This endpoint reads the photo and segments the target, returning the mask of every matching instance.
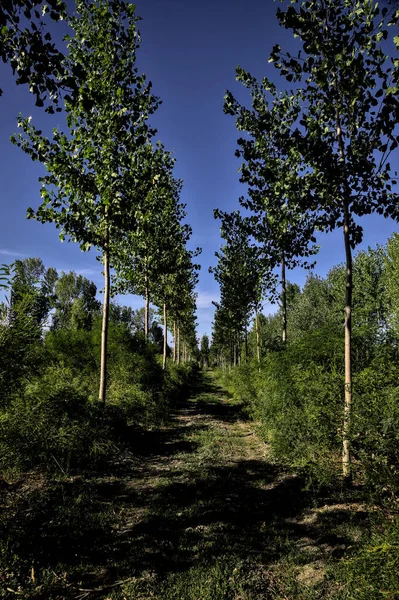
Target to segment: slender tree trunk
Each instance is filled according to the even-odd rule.
[[[167,311],[166,304],[165,302],[163,306],[164,318],[164,335],[163,356],[163,368],[165,371],[166,367],[167,345]]]
[[[177,347],[176,330],[176,322],[174,319],[174,340],[173,357],[173,362],[176,363],[176,351]]]
[[[344,236],[346,260],[346,289],[345,312],[345,398],[344,411],[343,434],[343,450],[342,459],[343,475],[345,479],[350,479],[351,475],[350,429],[351,421],[352,397],[352,375],[351,352],[352,309],[352,294],[353,290],[352,275],[352,251],[350,243],[350,214],[347,200],[345,200],[344,209]]]
[[[285,344],[287,340],[287,309],[286,286],[286,273],[285,258],[283,254],[281,264],[282,286],[281,298],[282,304],[282,315],[283,319],[282,328],[282,340]]]
[[[237,348],[236,343],[234,343],[233,348],[233,366],[236,367],[237,363]]]
[[[257,358],[259,365],[260,363],[260,340],[259,325],[258,312],[256,312],[255,322],[256,334],[256,346]]]
[[[344,421],[342,431],[342,474],[345,480],[351,480],[351,462],[350,431],[352,415],[352,296],[353,290],[352,269],[351,226],[351,218],[349,205],[350,199],[350,191],[348,187],[345,170],[345,146],[341,126],[341,120],[338,101],[337,99],[336,111],[337,140],[342,167],[342,180],[344,215],[344,236],[346,268],[345,305],[345,390]],[[335,80],[335,87],[337,94],[337,98],[339,93],[337,77]]]
[[[104,260],[104,290],[103,313],[102,324],[101,347],[100,381],[99,394],[99,400],[105,404],[106,400],[107,370],[107,347],[108,333],[109,311],[110,287],[110,277],[109,254],[109,231],[107,227],[103,258]]]
[[[180,328],[178,325],[178,336],[177,353],[177,364],[180,365]]]
[[[145,337],[146,341],[148,341],[149,331],[149,293],[148,280],[146,277],[145,298],[145,321],[144,325],[145,331]]]
[[[352,404],[352,367],[351,344],[352,322],[352,301],[353,287],[352,264],[351,234],[350,195],[350,191],[348,187],[345,170],[345,149],[341,125],[339,105],[337,100],[336,111],[336,116],[337,138],[342,167],[343,204],[344,212],[344,238],[346,261],[345,328],[345,398],[344,409],[343,432],[342,471],[344,479],[351,480],[351,458],[350,435]],[[339,92],[337,78],[335,82],[337,97]]]
[[[246,323],[245,328],[245,361],[249,360],[248,359],[248,328]]]

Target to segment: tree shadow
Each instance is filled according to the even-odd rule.
[[[197,448],[197,443],[186,439],[200,431],[205,431],[210,426],[195,418],[206,414],[213,420],[232,422],[240,419],[240,407],[207,402],[202,395],[214,393],[208,383],[197,388],[196,399],[184,406],[182,415],[190,418],[182,424],[176,414],[169,428],[140,433],[131,431],[135,436],[128,441],[132,459],[125,468],[113,467],[84,478],[77,477],[30,489],[23,481],[5,493],[3,504],[11,509],[1,522],[0,531],[4,554],[18,557],[18,563],[0,578],[0,585],[11,588],[22,585],[28,598],[30,590],[35,598],[69,598],[77,596],[77,590],[103,588],[125,578],[141,577],[150,571],[159,580],[187,571],[199,564],[212,564],[230,559],[238,564],[244,562],[266,566],[291,552],[292,544],[304,537],[309,538],[314,544],[346,547],[351,541],[343,534],[339,534],[339,527],[348,517],[344,510],[331,510],[315,522],[305,523],[299,519],[303,511],[326,499],[306,490],[301,479],[283,472],[280,468],[263,460],[241,460],[231,464],[217,464],[193,460],[189,469],[186,463]],[[335,519],[337,533],[331,533],[331,521]],[[59,570],[68,574],[63,584],[60,579]],[[32,565],[36,573],[35,582],[30,575]]]

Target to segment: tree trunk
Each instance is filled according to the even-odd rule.
[[[178,327],[178,333],[177,356],[177,364],[180,365],[180,327]]]
[[[110,287],[110,277],[109,254],[108,246],[109,244],[109,231],[107,227],[104,249],[104,290],[103,313],[102,324],[101,347],[100,381],[99,394],[99,400],[105,404],[106,400],[107,368],[107,345],[108,333],[109,311]]]
[[[145,324],[144,322],[145,337],[146,341],[148,341],[149,331],[149,294],[148,281],[146,278],[145,297]]]
[[[248,357],[248,328],[246,323],[245,328],[245,360],[247,363]]]
[[[176,322],[174,319],[174,340],[173,357],[173,362],[176,363],[176,353],[177,347],[176,330]]]
[[[166,304],[165,302],[163,306],[164,312],[164,335],[163,356],[163,368],[165,371],[166,367],[167,345],[167,311]]]
[[[234,342],[233,349],[233,357],[234,355],[233,362],[233,366],[236,367],[237,363],[237,347],[235,343]]]
[[[343,197],[344,219],[344,238],[346,261],[345,328],[345,398],[344,409],[343,432],[342,471],[345,480],[351,480],[351,458],[350,435],[352,404],[352,384],[351,343],[352,321],[352,298],[353,288],[352,265],[352,252],[350,235],[351,231],[350,196],[345,170],[345,149],[341,125],[339,105],[337,100],[336,111],[336,118],[337,138],[342,167],[342,183]],[[335,84],[337,95],[338,97],[338,84],[336,79]]]
[[[282,340],[285,344],[287,340],[287,309],[286,286],[286,272],[285,259],[283,254],[281,263],[282,283],[282,290],[281,294],[282,308],[282,321],[283,319],[282,328]]]
[[[256,332],[256,343],[257,359],[259,366],[259,372],[260,370],[260,357],[261,359],[260,352],[260,341],[259,324],[258,313],[256,312],[255,322]]]
[[[344,201],[344,236],[346,260],[346,290],[345,313],[345,397],[344,412],[343,435],[343,453],[342,457],[343,477],[348,480],[351,476],[351,470],[350,433],[351,418],[352,398],[352,376],[351,353],[352,307],[352,293],[353,289],[352,276],[352,251],[350,243],[350,214],[347,200]]]

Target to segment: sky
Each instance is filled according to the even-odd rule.
[[[158,137],[176,157],[175,175],[184,181],[181,201],[187,204],[188,220],[193,230],[189,248],[202,247],[201,266],[197,305],[198,335],[210,334],[214,310],[213,302],[219,299],[218,285],[208,271],[209,266],[216,264],[215,252],[220,246],[219,224],[212,215],[215,208],[231,212],[239,207],[238,199],[246,190],[239,182],[239,160],[234,155],[238,135],[233,117],[223,115],[223,97],[227,88],[242,102],[248,102],[247,92],[235,79],[235,69],[238,64],[257,77],[267,76],[281,86],[278,72],[267,61],[273,46],[278,43],[288,51],[295,51],[292,34],[279,27],[275,14],[279,3],[272,0],[208,0],[136,0],[137,14],[143,18],[139,25],[143,41],[138,56],[138,67],[152,81],[154,93],[162,98],[162,105],[152,120],[158,131]],[[45,265],[64,271],[72,270],[89,278],[102,288],[101,266],[94,251],[82,254],[77,244],[61,243],[54,225],[37,223],[25,217],[28,206],[36,208],[40,203],[38,178],[44,173],[43,166],[34,162],[8,140],[16,130],[16,118],[19,113],[32,117],[32,122],[47,133],[55,126],[63,127],[63,115],[50,116],[35,106],[27,86],[16,86],[10,68],[0,64],[0,80],[4,93],[0,100],[0,263],[9,263],[16,259],[33,256],[41,257]],[[315,273],[324,276],[332,266],[345,260],[342,230],[318,237],[320,246]],[[399,231],[399,224],[378,216],[369,216],[361,220],[364,230],[364,239],[359,249],[384,243],[394,231]],[[303,285],[307,274],[301,268],[289,273],[289,281]],[[118,302],[138,308],[143,305],[143,299],[125,296],[119,297]],[[274,312],[276,307],[265,305],[265,312]],[[60,38],[60,30],[53,30],[55,39]],[[394,168],[399,168],[399,163],[391,162]]]

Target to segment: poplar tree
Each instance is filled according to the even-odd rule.
[[[146,176],[147,146],[155,132],[147,125],[147,118],[158,108],[159,100],[151,94],[151,84],[147,84],[145,75],[139,74],[136,65],[136,56],[140,41],[134,6],[122,0],[78,0],[76,4],[77,15],[69,21],[75,35],[68,42],[69,54],[64,63],[65,69],[78,80],[78,92],[73,98],[65,95],[65,108],[69,130],[67,134],[55,129],[51,142],[25,118],[19,118],[19,124],[25,133],[13,139],[34,159],[44,163],[48,174],[41,178],[42,185],[41,194],[43,201],[37,210],[29,209],[28,216],[43,222],[54,222],[61,231],[61,241],[66,236],[79,243],[82,251],[94,246],[99,250],[104,268],[104,295],[99,398],[104,403],[106,398],[107,350],[110,286],[110,260],[118,247],[124,231],[134,229],[135,209],[142,200],[141,196],[132,194]]]
[[[178,315],[184,308],[184,302],[187,297],[191,297],[198,282],[198,272],[201,267],[192,260],[200,254],[201,250],[199,247],[194,251],[190,251],[185,247],[191,235],[191,228],[187,225],[180,226],[174,229],[174,235],[169,235],[168,262],[164,262],[164,269],[158,281],[157,290],[155,294],[155,303],[162,309],[164,324],[164,341],[163,368],[166,369],[167,333],[167,314],[169,313]]]
[[[346,268],[345,335],[345,395],[343,429],[343,476],[348,479],[351,475],[350,437],[352,402],[352,366],[351,357],[352,303],[352,251],[362,240],[363,228],[355,219],[374,212],[398,219],[397,195],[393,193],[389,155],[399,146],[396,130],[398,103],[396,97],[397,87],[394,83],[397,76],[390,63],[383,44],[388,38],[387,24],[397,23],[397,14],[386,7],[381,10],[375,0],[292,0],[285,10],[278,9],[277,16],[281,25],[290,30],[301,43],[301,51],[295,56],[283,52],[278,44],[274,47],[270,60],[288,82],[293,83],[301,100],[301,113],[298,127],[292,136],[292,142],[301,154],[306,168],[310,194],[308,207],[313,208],[316,202],[318,224],[327,231],[340,227],[343,231]]]
[[[251,240],[251,234],[255,225],[254,219],[241,216],[238,210],[231,213],[215,210],[213,215],[221,220],[221,236],[226,242],[225,246],[216,255],[219,260],[216,268],[211,270],[221,286],[222,302],[234,313],[238,330],[244,329],[245,337],[245,351],[246,359],[248,354],[247,331],[251,314],[255,312],[255,323],[257,334],[257,358],[260,363],[260,343],[258,321],[258,314],[264,298],[275,293],[276,279],[271,272],[269,260],[265,260],[262,248]]]
[[[149,307],[161,274],[167,272],[170,264],[170,251],[174,248],[175,240],[171,239],[173,231],[179,228],[181,220],[185,217],[184,205],[179,204],[179,197],[182,183],[173,178],[172,172],[174,160],[169,153],[165,151],[162,145],[158,143],[156,148],[148,155],[147,163],[149,171],[144,180],[140,190],[132,190],[133,196],[139,193],[142,199],[140,207],[135,211],[135,222],[133,228],[127,232],[120,246],[115,265],[114,290],[123,293],[131,293],[145,298],[145,336],[148,340],[149,329],[148,324]]]
[[[299,266],[312,267],[303,259],[312,255],[317,251],[314,238],[315,221],[312,213],[306,210],[308,197],[303,162],[300,152],[292,143],[292,129],[298,118],[300,106],[297,96],[284,93],[278,93],[275,85],[264,77],[261,83],[239,66],[236,71],[237,79],[250,91],[253,108],[249,109],[239,103],[230,92],[225,92],[224,113],[236,116],[237,129],[246,133],[245,137],[239,138],[236,156],[245,160],[240,169],[241,174],[240,181],[248,186],[248,198],[240,198],[241,205],[253,213],[251,232],[262,251],[263,260],[267,261],[270,269],[279,267],[281,271],[280,283],[281,287],[282,339],[285,343],[287,339],[287,295],[286,270]],[[276,301],[278,296],[276,287],[271,300]]]

